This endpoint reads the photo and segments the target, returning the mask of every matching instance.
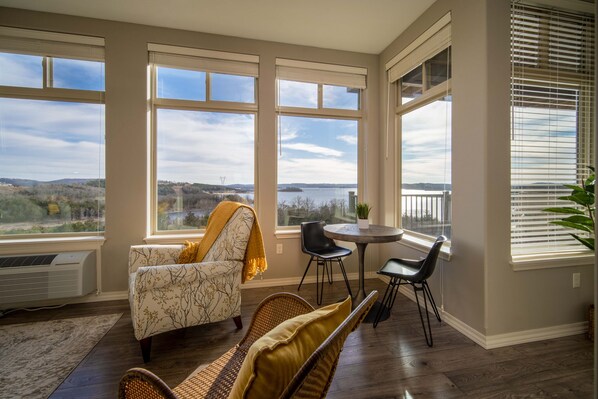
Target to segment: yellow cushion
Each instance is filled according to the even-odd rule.
[[[309,357],[340,324],[347,318],[351,311],[351,299],[349,296],[345,301],[320,308],[312,312],[287,320],[256,341],[250,348],[228,398],[232,399],[253,399],[276,398],[281,394],[299,369]]]

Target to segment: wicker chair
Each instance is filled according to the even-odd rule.
[[[232,388],[238,373],[250,347],[254,342],[279,324],[286,320],[312,311],[313,307],[300,297],[289,293],[281,293],[268,296],[256,309],[250,326],[243,339],[233,348],[208,366],[184,381],[174,389],[170,389],[161,379],[149,371],[141,368],[130,369],[121,379],[119,389],[119,399],[144,399],[163,398],[174,399],[197,398],[227,398]],[[340,353],[348,335],[357,328],[371,308],[378,295],[377,291],[373,291],[368,296],[314,352],[295,375],[279,398],[325,398],[337,366]]]

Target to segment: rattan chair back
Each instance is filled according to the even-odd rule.
[[[298,372],[280,397],[281,399],[318,398],[325,398],[329,388],[335,372],[343,346],[349,334],[355,330],[361,323],[372,307],[378,296],[378,291],[372,291],[352,312],[343,322],[320,346],[310,357]]]

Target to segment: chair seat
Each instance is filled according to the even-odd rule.
[[[305,251],[307,254],[321,258],[326,260],[331,259],[348,256],[352,254],[351,250],[346,248],[337,246],[332,246],[334,247],[330,247],[319,249],[309,250]]]
[[[418,273],[420,269],[416,267],[411,266],[407,264],[400,259],[393,258],[388,260],[385,264],[377,273],[379,274],[386,275],[392,277],[397,277],[403,279],[412,280],[412,277]]]

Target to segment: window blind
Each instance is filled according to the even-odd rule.
[[[75,35],[41,31],[23,29],[6,27],[0,27],[0,48],[5,52],[10,52],[55,57],[81,59],[87,60],[100,61],[104,61],[104,39],[96,37]]]
[[[153,64],[162,66],[194,70],[199,70],[208,72],[229,74],[245,76],[258,77],[259,73],[259,56],[200,49],[156,44],[151,43],[147,46],[150,53],[150,60]]]
[[[276,74],[278,79],[340,86],[359,89],[366,89],[367,68],[337,65],[276,58]]]
[[[570,190],[562,185],[577,184],[590,173],[587,165],[593,165],[594,156],[592,150],[595,99],[593,95],[594,79],[594,16],[524,4],[514,0],[511,5],[511,255],[554,254],[580,250],[584,248],[568,233],[573,232],[549,222],[561,218],[558,214],[542,211],[546,208],[571,205],[557,198],[570,194]]]

